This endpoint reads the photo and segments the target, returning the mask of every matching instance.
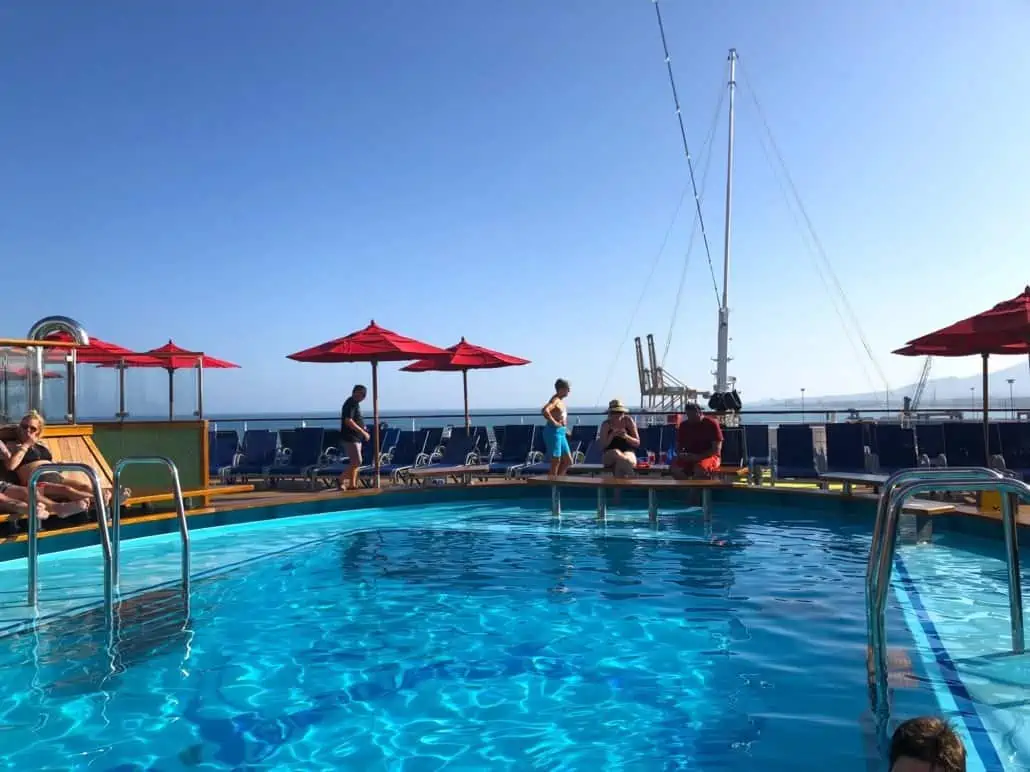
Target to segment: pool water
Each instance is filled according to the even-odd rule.
[[[678,770],[833,769],[837,772],[877,769],[868,729],[865,651],[864,574],[869,542],[869,522],[807,511],[720,507],[709,525],[695,512],[668,510],[653,528],[640,508],[610,509],[608,523],[573,509],[555,522],[540,503],[530,501],[404,508],[285,520],[195,533],[195,560],[207,573],[193,584],[192,617],[185,623],[181,596],[172,586],[147,589],[124,602],[112,634],[95,608],[59,614],[34,632],[0,638],[1,768],[64,770]],[[943,711],[927,645],[912,634],[912,602],[901,592],[888,614],[888,640],[910,657],[895,681],[895,717]],[[177,543],[163,537],[125,542],[122,587],[175,574]],[[44,588],[97,580],[96,549],[43,557]],[[998,761],[972,753],[970,769],[1001,769]]]

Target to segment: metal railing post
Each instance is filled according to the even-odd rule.
[[[33,470],[28,481],[28,506],[29,512],[27,541],[28,553],[28,605],[38,608],[38,542],[39,520],[37,513],[38,497],[37,487],[43,474],[55,472],[77,472],[85,474],[90,480],[96,509],[104,564],[104,601],[105,619],[110,623],[112,615],[114,588],[112,565],[113,557],[111,537],[108,529],[107,510],[97,470],[87,464],[70,462],[46,463]]]
[[[124,458],[118,461],[113,470],[114,492],[112,502],[112,553],[113,583],[117,588],[120,578],[120,536],[121,514],[121,475],[125,468],[132,465],[163,465],[169,470],[181,541],[181,580],[184,597],[188,598],[190,593],[191,555],[190,557],[190,538],[181,485],[177,467],[171,459],[161,456],[141,456]]]
[[[1025,649],[1025,634],[1023,622],[1021,582],[1018,551],[1017,508],[1013,500],[1021,496],[1030,497],[1030,486],[1016,479],[1000,476],[993,479],[982,475],[984,468],[972,468],[972,473],[963,478],[945,479],[933,474],[912,480],[883,494],[888,501],[879,540],[871,545],[871,563],[874,553],[876,558],[876,582],[867,581],[867,616],[869,620],[869,644],[874,673],[873,709],[878,718],[885,719],[888,711],[888,673],[885,640],[885,611],[891,570],[896,552],[898,521],[906,500],[917,494],[936,490],[953,491],[996,490],[1003,493],[1002,516],[1005,535],[1008,575],[1012,648],[1014,653],[1023,653]],[[883,719],[879,725],[884,728],[887,723]]]
[[[909,480],[930,478],[943,481],[951,479],[969,478],[973,477],[987,480],[1000,479],[1004,476],[997,471],[983,467],[942,467],[936,468],[919,467],[900,470],[889,477],[884,485],[878,501],[876,517],[874,524],[866,577],[866,593],[868,598],[874,596],[880,579],[878,571],[878,552],[882,545],[884,526],[891,497],[898,486]],[[868,618],[867,623],[872,624]]]

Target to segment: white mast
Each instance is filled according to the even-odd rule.
[[[721,393],[730,392],[728,372],[729,352],[729,320],[728,291],[731,249],[732,183],[734,143],[734,100],[736,84],[735,79],[737,53],[735,49],[730,49],[728,57],[729,65],[729,75],[728,80],[729,98],[728,140],[725,215],[724,238],[723,280],[721,304],[719,309],[716,382],[715,391]]]

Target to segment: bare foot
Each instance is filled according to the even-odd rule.
[[[88,510],[88,506],[86,502],[82,501],[64,502],[53,505],[52,514],[62,519],[74,516]]]

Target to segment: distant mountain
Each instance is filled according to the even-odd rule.
[[[945,406],[955,402],[963,408],[970,403],[970,388],[974,389],[976,404],[981,404],[982,375],[978,373],[974,375],[932,378],[927,383],[923,398],[923,408],[933,404]],[[1013,390],[1017,406],[1023,406],[1030,395],[1030,368],[1026,359],[1021,359],[1018,363],[1004,369],[989,373],[990,402],[999,407],[1007,407],[1009,398],[1008,378],[1014,379]],[[852,394],[816,396],[806,396],[806,406],[860,407],[874,405],[879,406],[884,404],[884,393],[865,392]],[[900,406],[903,397],[913,395],[916,387],[915,382],[907,385],[893,388],[891,394],[891,406]],[[799,406],[800,396],[788,399],[763,401],[753,406]]]

